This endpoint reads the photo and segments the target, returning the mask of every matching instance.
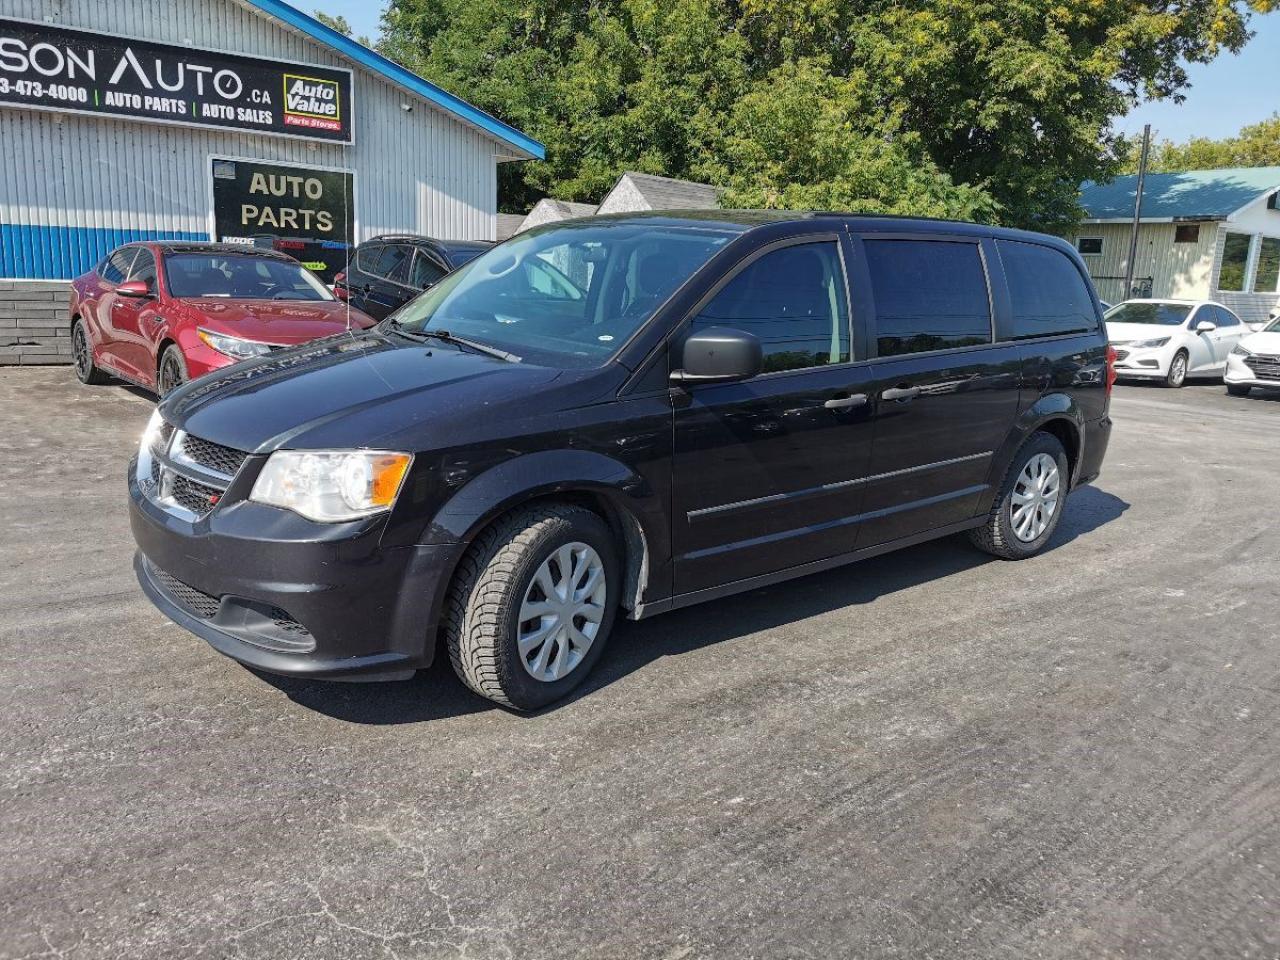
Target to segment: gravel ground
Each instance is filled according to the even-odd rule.
[[[151,609],[132,579],[123,474],[151,404],[121,387],[81,388],[66,368],[0,370],[0,430],[8,456],[0,470],[0,780],[0,958],[471,958],[1134,957],[1275,958],[1280,952],[1280,532],[1273,509],[1280,463],[1280,400],[1227,398],[1221,385],[1116,388],[1112,449],[1098,484],[1074,494],[1050,552],[1019,565],[990,560],[956,538],[637,624],[621,624],[603,665],[581,696],[540,716],[520,717],[467,694],[443,663],[403,684],[343,685],[261,678],[220,656]]]

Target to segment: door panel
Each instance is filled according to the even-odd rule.
[[[997,345],[944,355],[925,355],[877,363],[874,384],[874,453],[862,509],[865,514],[859,548],[875,545],[972,518],[988,482],[993,456],[1003,444],[1017,413],[1021,364],[1017,347],[1010,345]],[[905,391],[903,399],[892,397]]]
[[[1190,372],[1211,372],[1217,365],[1215,342],[1217,331],[1197,334],[1196,329],[1199,322],[1206,321],[1216,323],[1218,318],[1212,307],[1202,305],[1195,310],[1187,325],[1190,337],[1188,367]]]
[[[129,363],[129,349],[116,324],[124,319],[116,309],[117,304],[128,299],[117,296],[116,287],[128,277],[139,248],[130,246],[117,249],[107,259],[94,306],[95,320],[102,335],[100,362],[108,368],[131,374],[135,372],[136,364]]]
[[[150,334],[154,329],[156,300],[152,298],[128,298],[115,295],[111,309],[111,319],[117,346],[117,360],[123,372],[146,384],[154,382],[156,370],[156,359]],[[154,293],[158,293],[156,262],[150,249],[140,248],[131,266],[126,280],[146,282]]]
[[[863,490],[859,480],[867,475],[870,460],[872,428],[868,405],[855,399],[868,390],[869,376],[865,364],[768,377],[745,383],[695,388],[685,406],[675,411],[675,485],[672,522],[676,561],[676,589],[683,593],[828,557],[854,549]],[[854,398],[853,405],[840,406],[840,399]]]

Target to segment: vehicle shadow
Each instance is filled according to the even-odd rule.
[[[606,655],[586,682],[565,701],[547,708],[547,712],[591,694],[664,657],[673,656],[847,607],[870,603],[876,599],[950,577],[984,564],[1001,562],[977,550],[961,535],[939,539],[856,564],[826,571],[638,622],[619,620]],[[439,649],[433,666],[406,682],[358,684],[326,682],[256,674],[298,704],[331,717],[361,724],[404,724],[501,708],[468,692],[453,674],[444,650]],[[1076,490],[1047,550],[1053,551],[1119,518],[1130,506],[1125,500],[1091,486]]]

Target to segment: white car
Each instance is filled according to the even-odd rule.
[[[1224,379],[1228,393],[1235,396],[1245,396],[1254,387],[1280,390],[1280,317],[1276,317],[1261,331],[1243,338],[1230,353]]]
[[[1135,299],[1118,304],[1104,314],[1109,340],[1116,353],[1115,372],[1118,378],[1158,379],[1170,387],[1182,387],[1188,376],[1216,376],[1225,374],[1229,355],[1239,342],[1251,332],[1238,316],[1223,305],[1210,301]]]

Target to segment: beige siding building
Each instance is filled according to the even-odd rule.
[[[1280,166],[1147,175],[1130,296],[1217,300],[1236,311],[1247,323],[1263,319],[1280,296],[1280,217],[1276,197],[1280,187]],[[1071,236],[1087,265],[1102,299],[1114,303],[1126,298],[1124,287],[1137,178],[1128,175],[1105,185],[1087,183],[1082,189],[1081,202],[1089,216]]]

